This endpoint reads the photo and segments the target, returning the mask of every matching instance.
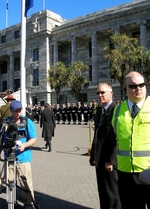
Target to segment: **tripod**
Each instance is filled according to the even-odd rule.
[[[17,160],[14,153],[12,153],[6,158],[5,158],[2,169],[0,175],[1,180],[0,187],[1,191],[0,192],[1,194],[6,188],[6,200],[8,204],[8,209],[14,209],[14,207],[17,201],[16,198],[16,187],[17,187],[25,192],[29,193],[30,196],[35,209],[40,209],[40,206],[36,203],[34,198],[32,194],[28,185],[26,177],[24,176],[20,166],[19,162],[15,161]],[[17,184],[17,173],[22,182],[24,186],[24,188],[23,188]],[[12,175],[10,179],[9,177],[9,166],[11,166],[13,171],[13,177]],[[4,189],[2,188],[4,184]]]

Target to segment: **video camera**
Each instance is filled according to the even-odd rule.
[[[21,138],[26,138],[26,121],[23,117],[23,119],[21,119],[21,123],[17,124],[13,123],[13,121],[4,121],[4,130],[5,128],[7,132],[6,133],[6,139],[4,140],[2,140],[2,148],[6,150],[9,156],[12,152],[15,152],[15,150],[17,143],[16,145],[17,140],[19,140]]]

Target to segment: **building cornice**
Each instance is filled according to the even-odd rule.
[[[138,13],[143,13],[143,11],[148,12],[146,11],[150,12],[150,1],[146,0],[144,1],[137,1],[133,2],[124,4],[114,7],[103,10],[90,14],[80,17],[67,21],[58,27],[53,28],[52,30],[52,34],[62,33],[66,31],[74,30],[79,28],[86,27],[93,24],[99,23],[103,23],[107,21],[109,21],[113,19],[113,21],[118,18],[122,18],[126,17],[130,15],[135,15]]]

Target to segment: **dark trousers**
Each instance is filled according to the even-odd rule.
[[[70,124],[71,121],[71,114],[69,112],[67,115],[67,119]]]
[[[73,122],[76,122],[76,114],[74,112],[72,115]]]
[[[51,137],[46,137],[48,138],[45,138],[46,143],[46,147],[48,147],[50,151],[51,149]]]
[[[147,208],[150,209],[150,190],[149,186],[145,185],[140,185],[135,182],[134,178],[133,173],[127,173],[119,171],[118,172],[118,182],[120,198],[122,206],[122,209],[134,209],[132,208],[139,209],[146,209],[146,205],[147,203]]]
[[[60,122],[60,114],[56,114],[57,123],[58,122]]]
[[[62,114],[62,118],[63,122],[66,122],[66,114]]]
[[[86,122],[87,124],[88,120],[88,114],[84,114],[84,122]]]
[[[82,114],[79,113],[78,116],[78,122],[81,122],[82,120]]]
[[[100,203],[100,208],[103,209],[121,209],[120,199],[119,198],[118,185],[118,181],[117,170],[113,170],[112,172],[108,172],[104,167],[104,165],[100,165],[98,169],[97,167],[96,170],[97,182],[99,195]],[[127,207],[126,209],[128,209]]]

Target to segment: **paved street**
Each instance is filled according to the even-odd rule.
[[[87,154],[89,146],[89,129],[88,125],[57,125],[55,135],[52,140],[52,151],[47,153],[47,150],[41,149],[45,144],[43,139],[41,137],[41,129],[39,128],[39,124],[35,124],[37,129],[37,142],[33,149],[33,161],[32,165],[34,186],[35,196],[36,202],[40,205],[40,209],[99,209],[99,202],[95,174],[95,168],[90,166],[88,162],[90,157]],[[8,209],[7,205],[5,201],[6,194],[0,194],[0,209]],[[20,206],[15,207],[18,209],[24,208]]]

